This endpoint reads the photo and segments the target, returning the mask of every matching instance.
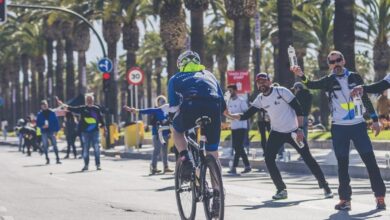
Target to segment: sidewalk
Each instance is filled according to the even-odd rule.
[[[102,155],[110,157],[116,157],[132,159],[137,159],[150,160],[153,149],[153,146],[149,144],[144,144],[141,149],[125,148],[125,146],[117,146],[112,149],[102,149]],[[331,148],[324,148],[311,148],[311,152],[313,156],[320,165],[326,176],[337,176],[337,161]],[[291,156],[291,161],[277,161],[277,165],[281,171],[293,173],[306,174],[310,174],[310,170],[306,166],[303,161],[298,161],[299,154],[293,149],[287,146],[286,150],[290,152]],[[352,178],[368,178],[367,171],[356,150],[353,147],[350,154],[350,162],[349,173]],[[387,167],[385,158],[390,156],[390,150],[375,150],[376,158],[384,180],[390,181],[390,168]],[[257,148],[251,148],[248,156],[253,169],[266,170],[266,166],[262,154],[262,150]],[[231,159],[230,153],[231,149],[227,147],[223,147],[219,146],[219,152],[222,166],[228,167]],[[17,146],[18,141],[17,138],[9,138],[5,144],[3,140],[0,140],[0,145],[9,144]],[[66,152],[66,145],[65,141],[59,140],[58,142],[58,146],[61,152]],[[174,153],[169,155],[169,160],[173,162],[175,159]],[[81,153],[81,149],[77,147],[79,155]],[[241,161],[240,164],[242,166]]]

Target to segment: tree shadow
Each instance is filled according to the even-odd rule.
[[[325,220],[360,220],[376,218],[380,217],[383,215],[377,213],[381,212],[383,210],[379,210],[376,209],[365,212],[357,214],[351,215],[350,215],[348,211],[338,211],[338,212],[331,215],[330,214],[329,218]],[[377,215],[374,215],[375,214]]]

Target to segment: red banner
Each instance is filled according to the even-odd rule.
[[[227,71],[227,81],[228,85],[233,84],[235,84],[237,87],[238,93],[250,93],[251,91],[251,86],[249,72],[247,71]]]

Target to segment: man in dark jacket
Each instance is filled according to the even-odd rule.
[[[328,75],[318,80],[312,81],[307,78],[299,66],[295,66],[291,67],[292,72],[297,76],[301,77],[302,81],[310,89],[321,89],[325,90],[328,96],[332,114],[332,127],[331,129],[333,146],[338,163],[339,187],[339,192],[340,202],[334,208],[338,210],[351,210],[351,198],[352,192],[348,170],[350,146],[350,141],[352,140],[358,152],[368,171],[373,192],[374,191],[377,203],[377,209],[386,209],[384,199],[386,192],[386,188],[376,161],[371,142],[367,132],[367,127],[364,118],[359,114],[359,109],[355,108],[356,104],[351,96],[351,91],[355,86],[363,84],[363,79],[356,73],[352,72],[345,68],[345,60],[343,54],[338,51],[331,51],[327,57],[328,65],[332,72]],[[373,121],[373,128],[378,136],[380,128],[375,110],[365,91],[361,98],[361,102],[370,114]]]
[[[49,164],[50,162],[48,155],[48,140],[51,140],[50,141],[53,146],[56,157],[57,164],[61,164],[58,152],[56,137],[56,134],[60,129],[59,123],[56,115],[53,111],[49,109],[47,100],[42,100],[41,103],[41,111],[38,113],[37,118],[37,126],[41,129],[42,135],[42,140],[46,157],[46,164]]]
[[[61,101],[57,99],[58,104],[63,106],[67,111],[81,115],[80,123],[82,134],[83,143],[84,145],[83,150],[84,166],[81,171],[87,171],[89,168],[89,150],[91,146],[93,147],[95,156],[95,162],[97,170],[101,170],[100,159],[100,150],[99,139],[100,141],[99,132],[99,126],[105,130],[105,125],[100,107],[94,104],[94,97],[91,95],[85,95],[87,105],[75,107],[71,107],[66,105]]]

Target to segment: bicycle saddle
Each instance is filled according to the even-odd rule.
[[[203,116],[199,117],[198,119],[196,119],[195,123],[200,126],[210,124],[211,122],[211,118],[207,116]]]

